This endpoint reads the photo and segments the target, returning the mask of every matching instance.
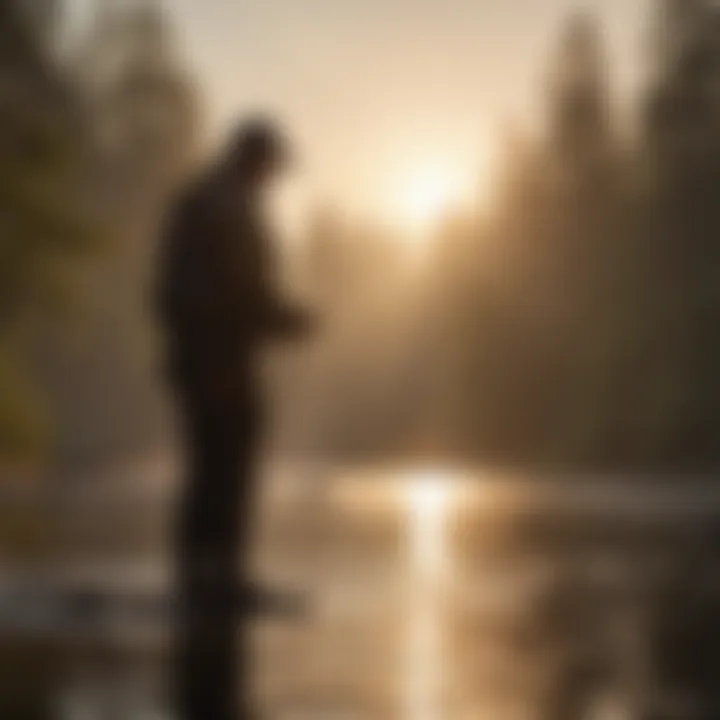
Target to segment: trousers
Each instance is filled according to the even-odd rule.
[[[258,462],[262,425],[255,386],[241,378],[223,383],[221,373],[211,378],[197,378],[180,375],[176,384],[185,428],[186,472],[178,507],[175,571],[178,612],[172,663],[172,683],[177,715],[182,720],[245,720],[251,717],[251,619],[242,610],[243,591],[250,585],[249,566],[254,526],[257,514]]]

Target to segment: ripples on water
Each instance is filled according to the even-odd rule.
[[[720,547],[717,524],[720,498],[708,483],[540,482],[437,473],[346,474],[330,482],[325,471],[278,472],[268,489],[257,555],[258,573],[267,580],[310,592],[313,609],[309,617],[294,624],[265,622],[257,625],[256,686],[259,704],[271,718],[408,718],[412,720],[503,718],[660,717],[711,717],[720,706],[714,687],[720,668],[714,656],[715,636],[720,636],[713,572]],[[95,490],[95,498],[80,498],[64,529],[64,569],[101,587],[162,588],[167,569],[164,541],[167,516],[165,497],[135,490],[121,501]],[[62,716],[91,720],[109,706],[122,718],[162,717],[163,632],[146,624],[140,629],[127,620],[63,648]],[[95,502],[92,514],[81,509]]]

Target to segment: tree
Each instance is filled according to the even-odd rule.
[[[618,296],[623,297],[622,274],[627,246],[623,215],[626,192],[627,163],[622,160],[621,148],[613,115],[606,59],[599,30],[593,18],[583,13],[571,17],[563,34],[552,82],[547,153],[551,187],[550,199],[551,241],[541,249],[546,253],[549,273],[546,289],[555,322],[550,328],[556,353],[554,406],[558,431],[549,452],[563,462],[594,464],[608,454],[619,421],[617,389],[624,340],[624,320],[616,312]]]
[[[459,334],[465,347],[464,378],[467,423],[472,429],[471,452],[504,460],[557,464],[588,463],[605,445],[612,409],[607,402],[613,369],[614,317],[608,314],[608,298],[615,289],[615,262],[621,242],[618,231],[622,191],[619,144],[613,124],[605,58],[599,33],[593,19],[583,14],[570,17],[552,67],[545,134],[534,140],[515,134],[508,141],[505,173],[489,228],[476,231],[478,258],[489,239],[497,254],[473,262],[473,250],[465,251],[465,266],[474,268],[475,283],[463,283],[464,298],[452,315],[471,318],[471,326]]]
[[[73,96],[46,54],[38,36],[16,3],[3,3],[0,9],[0,171],[0,221],[3,227],[0,242],[0,457],[37,446],[41,427],[40,410],[29,396],[33,383],[27,375],[26,336],[31,318],[65,295],[77,254],[93,241],[81,216],[77,182],[79,121]]]
[[[718,463],[717,436],[720,413],[720,385],[716,379],[720,350],[716,329],[720,321],[717,266],[720,261],[720,206],[717,196],[720,179],[720,102],[716,89],[720,78],[720,9],[703,0],[684,3],[665,1],[658,32],[655,81],[645,102],[644,125],[646,140],[643,159],[649,170],[646,204],[646,264],[653,268],[654,287],[648,288],[655,313],[645,319],[651,331],[655,359],[645,397],[645,417],[662,418],[654,441],[655,449],[667,462],[687,468],[702,469]]]
[[[87,267],[83,280],[87,301],[82,324],[46,353],[45,375],[60,430],[56,450],[68,461],[106,461],[113,457],[142,453],[155,449],[164,431],[164,409],[155,368],[155,344],[148,304],[156,246],[157,231],[165,205],[193,162],[198,134],[198,106],[194,85],[174,41],[171,21],[154,0],[137,3],[116,2],[100,5],[79,53],[81,61],[74,70],[87,119],[86,170],[89,181],[88,199],[107,224],[111,239],[106,250]]]

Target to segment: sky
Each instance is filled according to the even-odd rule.
[[[172,14],[206,102],[208,136],[215,139],[245,113],[261,110],[279,117],[297,145],[302,186],[309,196],[363,213],[389,217],[407,212],[432,195],[432,184],[458,195],[487,191],[502,131],[511,123],[535,126],[541,117],[543,94],[562,22],[573,9],[584,8],[596,13],[604,26],[616,91],[625,98],[636,83],[649,0],[164,0]]]

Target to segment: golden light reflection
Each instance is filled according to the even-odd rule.
[[[408,489],[410,513],[412,517],[411,528],[411,539],[413,551],[413,567],[428,575],[427,579],[431,581],[441,574],[446,552],[445,543],[445,523],[451,489],[451,480],[439,474],[427,473],[412,480]]]
[[[427,473],[413,478],[408,485],[408,507],[410,515],[409,547],[410,555],[410,588],[408,620],[407,671],[407,717],[411,720],[435,720],[442,717],[443,658],[442,647],[442,602],[444,570],[447,562],[446,529],[447,514],[451,493],[451,482],[441,474]]]

